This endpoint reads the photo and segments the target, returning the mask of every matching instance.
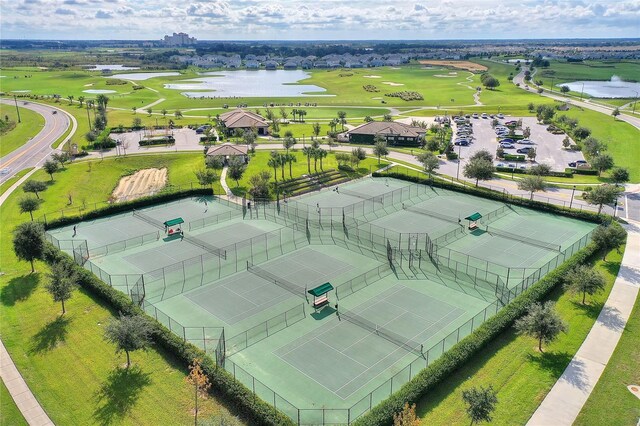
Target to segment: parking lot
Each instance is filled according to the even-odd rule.
[[[144,130],[135,131],[119,134],[111,134],[110,137],[120,143],[125,148],[127,153],[144,152],[160,147],[166,147],[166,145],[146,146],[139,146],[139,141],[146,137],[172,135],[175,139],[175,144],[171,145],[178,150],[194,150],[203,149],[203,145],[199,144],[201,135],[196,133],[195,130],[187,128],[182,128],[178,129],[172,129],[167,131],[162,129],[151,132]]]
[[[497,165],[502,164],[510,168],[512,164],[519,168],[542,163],[548,164],[555,171],[564,171],[570,162],[585,159],[581,151],[569,151],[562,148],[562,141],[566,135],[554,135],[546,130],[547,125],[539,124],[535,117],[522,117],[522,128],[529,127],[531,131],[530,140],[534,142],[530,146],[514,142],[515,148],[511,149],[505,149],[506,154],[518,154],[517,149],[528,147],[535,147],[537,155],[534,162],[528,161],[522,162],[506,161],[497,159],[493,162]],[[492,119],[488,118],[470,118],[473,128],[473,136],[472,143],[468,146],[455,146],[455,153],[459,152],[462,159],[467,159],[477,151],[484,149],[488,150],[495,157],[498,141],[495,131],[491,125]],[[519,119],[518,117],[507,117],[499,120],[500,124]],[[458,126],[454,125],[456,131]],[[456,137],[454,132],[454,141]]]

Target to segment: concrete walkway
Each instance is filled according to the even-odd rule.
[[[20,411],[29,425],[36,426],[54,425],[40,405],[34,396],[16,367],[1,341],[0,342],[0,376]]]
[[[628,232],[627,245],[620,270],[610,294],[596,322],[583,343],[564,372],[533,415],[527,424],[531,426],[568,426],[573,424],[604,370],[619,341],[634,306],[640,287],[640,222],[631,222],[626,228]]]

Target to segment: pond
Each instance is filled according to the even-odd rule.
[[[82,67],[88,67],[86,68],[90,71],[101,71],[105,70],[118,71],[135,70],[140,68],[138,67],[130,67],[122,65],[115,64],[111,64],[109,65],[85,65]]]
[[[584,89],[584,93],[597,98],[632,98],[637,97],[640,93],[640,83],[626,82],[615,76],[613,76],[610,81],[578,81],[556,85],[559,86],[568,86],[572,92],[582,92]]]
[[[181,74],[177,72],[143,72],[141,73],[130,73],[118,74],[111,76],[105,78],[115,78],[125,80],[143,81],[152,78],[158,77],[177,76]]]
[[[308,78],[310,74],[301,70],[240,70],[236,71],[226,71],[202,73],[201,77],[184,81],[180,83],[165,84],[165,88],[181,90],[183,95],[190,97],[289,97],[314,96],[334,96],[321,93],[327,90],[315,85],[295,84],[299,81]]]
[[[84,90],[83,93],[94,94],[100,94],[117,93],[116,91],[112,90],[94,89],[90,89],[88,90]]]

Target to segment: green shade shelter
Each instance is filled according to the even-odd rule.
[[[172,219],[164,222],[163,224],[167,227],[171,227],[184,223],[184,220],[180,217],[178,218]]]
[[[478,226],[477,221],[482,218],[482,215],[478,212],[476,212],[471,215],[466,217],[465,219],[469,221],[469,223],[468,227],[470,230],[474,230],[478,228]]]
[[[326,294],[335,288],[328,282],[323,284],[308,291],[308,293],[314,296],[314,300],[312,304],[313,308],[317,310],[322,308],[325,306],[329,305],[329,300]]]

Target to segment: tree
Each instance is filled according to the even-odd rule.
[[[142,127],[142,122],[141,118],[137,117],[135,117],[132,121],[132,128],[134,129],[138,129]]]
[[[297,162],[297,156],[291,153],[287,153],[286,155],[285,153],[285,160],[289,165],[289,173],[291,179],[292,177],[292,164],[293,162]]]
[[[152,110],[153,112],[152,108],[147,108],[146,111],[150,117],[152,114]]]
[[[196,170],[194,173],[198,181],[201,186],[209,186],[213,184],[217,179],[217,174],[213,169],[209,168],[204,168],[206,169]]]
[[[560,91],[563,93],[567,93],[571,90],[570,89],[568,86],[564,85],[562,87],[561,85]]]
[[[292,136],[285,136],[284,140],[283,141],[283,146],[286,150],[288,154],[290,148],[291,148],[295,145],[296,141]]]
[[[312,126],[313,134],[317,139],[321,131],[321,125],[319,122],[315,122]]]
[[[257,174],[253,175],[249,178],[249,182],[251,186],[249,192],[254,199],[264,198],[268,198],[269,194],[269,188],[268,181],[269,183],[270,173],[267,171],[262,171]]]
[[[534,192],[541,191],[545,191],[546,187],[545,183],[542,177],[537,175],[532,175],[530,176],[526,176],[518,182],[518,189],[530,192],[530,198],[532,201]]]
[[[307,115],[307,111],[303,109],[299,109],[298,111],[299,121],[304,122],[304,116]]]
[[[463,400],[466,405],[466,410],[467,414],[471,420],[471,425],[484,421],[489,422],[492,420],[491,414],[492,414],[498,401],[497,398],[496,393],[490,385],[488,388],[480,387],[463,390],[462,395]]]
[[[222,169],[224,166],[224,156],[218,155],[214,156],[207,156],[205,159],[205,165],[207,168],[218,169]]]
[[[193,362],[189,367],[189,375],[184,379],[190,384],[194,386],[194,402],[195,406],[194,413],[194,424],[197,425],[198,419],[198,397],[201,396],[206,399],[207,392],[211,386],[209,379],[202,369],[201,365],[201,361],[199,358],[195,358]]]
[[[530,127],[525,127],[523,130],[523,136],[526,140],[527,139],[531,136],[531,131]]]
[[[566,135],[562,142],[563,147],[566,149],[567,149],[571,146],[571,142],[569,137],[567,136]]]
[[[174,113],[174,117],[177,119],[179,119],[183,117],[183,114],[181,110],[177,109]]]
[[[464,167],[463,173],[465,177],[476,180],[476,187],[478,186],[479,180],[488,180],[492,178],[495,169],[494,168],[493,163],[483,158],[476,158],[470,160]]]
[[[49,281],[45,288],[50,293],[53,298],[54,302],[61,302],[62,310],[62,315],[66,314],[65,301],[71,298],[73,290],[77,287],[77,275],[73,268],[71,263],[63,261],[52,263],[50,272],[48,275]]]
[[[616,199],[619,193],[618,188],[614,185],[605,184],[594,187],[591,191],[586,192],[584,197],[586,201],[590,204],[597,205],[599,206],[598,213],[600,215],[602,208],[605,204],[612,204]]]
[[[426,144],[426,148],[428,151],[435,152],[440,150],[440,144],[436,138],[432,138],[428,140]]]
[[[307,146],[308,147],[304,147],[302,151],[305,156],[307,157],[308,169],[308,173],[311,174],[310,163],[314,148]]]
[[[273,168],[274,170],[274,179],[276,183],[277,181],[277,169],[280,165],[280,159],[277,152],[275,151],[271,151],[271,156],[267,162],[268,166]]]
[[[577,139],[582,140],[588,137],[591,133],[590,129],[583,127],[579,127],[573,130],[573,136]]]
[[[614,120],[620,115],[620,111],[618,107],[616,107],[612,112],[611,114],[614,118]]]
[[[537,155],[536,149],[535,148],[531,148],[533,149],[528,150],[527,154],[527,158],[532,161],[535,161],[535,159]]]
[[[97,103],[99,108],[106,109],[109,99],[106,95],[102,94],[98,94],[100,95],[97,95],[96,100]]]
[[[352,155],[358,160],[358,164],[359,166],[359,162],[365,160],[366,158],[366,152],[363,148],[359,147],[352,149]]]
[[[23,198],[19,200],[19,207],[21,213],[29,213],[32,221],[33,221],[33,212],[39,209],[42,200],[28,196]]]
[[[239,180],[243,178],[242,177],[246,169],[246,165],[244,161],[241,157],[232,157],[229,161],[228,165],[227,176],[236,182],[236,188],[239,184]]]
[[[373,122],[374,120],[371,116],[367,115],[364,119],[365,123]]]
[[[383,121],[388,122],[394,121],[393,120],[392,115],[387,113],[383,115]]]
[[[73,103],[74,96],[73,95],[69,95],[68,98],[70,103],[68,104],[72,105]]]
[[[338,111],[337,115],[340,123],[342,127],[342,131],[344,131],[345,128],[344,127],[347,122],[346,118],[347,114],[345,111]]]
[[[546,176],[550,174],[551,172],[551,167],[547,164],[543,163],[532,166],[528,171],[529,175],[540,176]]]
[[[423,165],[425,170],[428,174],[430,180],[432,173],[439,168],[439,160],[436,155],[431,152],[425,152],[417,156],[418,161],[420,161]]]
[[[60,151],[62,152],[55,152],[51,155],[51,159],[54,161],[58,162],[61,167],[64,167],[64,164],[70,160],[70,158],[69,153],[65,151]]]
[[[483,84],[486,88],[490,90],[495,89],[495,88],[500,86],[500,83],[498,79],[492,76],[488,77],[483,80]]]
[[[249,147],[251,147],[255,142],[257,138],[257,136],[255,132],[249,129],[250,130],[245,130],[242,135],[243,140],[245,144]]]
[[[400,413],[394,413],[393,418],[393,426],[419,426],[420,421],[417,417],[416,412],[416,403],[410,406],[409,403],[405,402],[403,409]]]
[[[526,315],[516,321],[515,326],[519,333],[527,335],[538,340],[538,349],[542,353],[542,344],[552,342],[558,336],[560,332],[567,332],[567,327],[555,310],[555,304],[551,300],[543,304],[535,303],[530,306]]]
[[[487,161],[492,162],[493,161],[493,157],[489,151],[485,149],[481,149],[473,154],[470,158],[470,160],[483,159]]]
[[[50,175],[51,179],[52,182],[53,180],[53,174],[59,170],[59,166],[58,162],[52,160],[48,160],[43,164],[43,168],[46,173]]]
[[[134,116],[137,112],[137,107],[135,106],[133,106],[132,109]]]
[[[343,153],[337,152],[333,155],[335,155],[336,161],[337,161],[339,165],[346,165],[349,161],[351,157],[351,155],[347,153]]]
[[[592,167],[598,171],[598,176],[600,176],[602,172],[610,169],[614,167],[614,162],[613,157],[607,154],[601,154],[592,158]]]
[[[606,144],[593,137],[586,137],[583,142],[583,147],[586,154],[590,157],[594,157],[605,151],[607,148]]]
[[[535,104],[533,103],[529,103],[527,106],[528,110],[531,112],[533,112],[535,109]]]
[[[630,177],[628,169],[624,168],[617,167],[612,170],[610,174],[611,178],[612,181],[617,185],[628,182]]]
[[[81,109],[85,100],[85,97],[84,96],[79,96],[78,98],[79,106]]]
[[[22,188],[25,193],[33,193],[35,194],[37,199],[39,199],[39,192],[43,191],[47,188],[47,184],[45,182],[33,180],[29,180],[24,183],[23,188]]]
[[[285,122],[287,119],[289,114],[288,113],[284,107],[281,107],[279,112],[281,117]]]
[[[35,272],[34,265],[34,260],[38,259],[42,259],[45,247],[44,228],[42,224],[35,222],[27,222],[19,225],[13,230],[13,248],[17,258],[20,260],[29,261],[31,264],[31,273]]]
[[[130,365],[130,352],[142,349],[146,349],[150,344],[152,331],[151,327],[147,320],[142,315],[136,315],[126,316],[121,313],[119,318],[111,320],[105,329],[105,339],[116,346],[116,353],[125,352],[127,360],[126,368],[128,369]]]
[[[389,154],[389,152],[385,138],[380,135],[376,135],[374,139],[374,144],[373,151],[374,155],[376,155],[378,159],[378,164],[380,164],[381,160],[381,156],[385,156]]]
[[[609,251],[615,249],[620,254],[620,247],[626,242],[626,232],[618,223],[612,223],[606,226],[602,225],[595,229],[592,235],[592,239],[597,246],[603,251],[603,260],[606,261],[606,256]]]
[[[565,278],[565,288],[575,293],[582,293],[582,303],[584,306],[587,293],[591,296],[603,290],[606,284],[605,278],[603,274],[588,265],[578,265],[568,272]]]

